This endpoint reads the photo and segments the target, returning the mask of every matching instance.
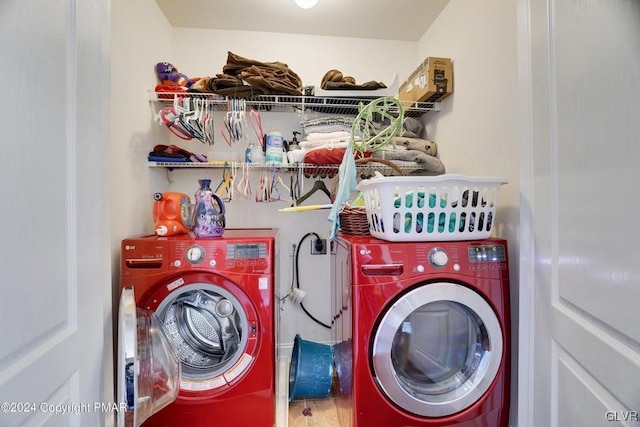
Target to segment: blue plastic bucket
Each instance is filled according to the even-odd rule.
[[[334,370],[333,359],[333,350],[332,346],[303,340],[298,333],[295,338],[290,367],[289,378],[289,401],[299,398],[324,398],[328,396],[331,390]]]

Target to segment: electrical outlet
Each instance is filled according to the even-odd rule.
[[[326,239],[313,239],[311,242],[311,254],[314,255],[322,255],[327,253],[327,243]]]

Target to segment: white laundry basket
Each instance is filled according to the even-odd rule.
[[[495,214],[500,186],[507,183],[505,178],[473,177],[456,174],[445,174],[431,177],[413,177],[409,176],[389,177],[377,177],[361,181],[357,187],[363,194],[370,232],[372,236],[389,241],[450,241],[486,239],[490,237],[495,223]]]

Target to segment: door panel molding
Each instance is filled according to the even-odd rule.
[[[588,426],[605,424],[607,411],[611,408],[621,407],[614,397],[587,371],[567,352],[560,348],[557,361],[559,390],[558,395],[561,399],[557,404],[562,410],[558,412],[557,426],[564,426],[576,425],[581,426]],[[562,399],[563,396],[571,396],[578,395],[581,399]]]
[[[563,343],[563,350],[580,364],[589,375],[595,379],[629,410],[638,410],[633,406],[638,404],[637,399],[640,387],[637,381],[631,381],[630,373],[640,372],[640,356],[638,352],[624,343],[615,339],[607,330],[601,328],[562,306],[558,306],[553,312],[553,328],[558,341]]]

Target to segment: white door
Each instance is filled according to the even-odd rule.
[[[519,427],[640,425],[640,258],[637,221],[639,208],[640,160],[640,3],[636,0],[559,0],[539,1],[525,0],[520,2],[519,15],[523,38],[520,62],[524,65],[523,114],[527,142],[523,144],[522,261],[519,399]]]
[[[2,236],[0,240],[1,291],[0,304],[0,425],[5,426],[99,426],[112,424],[114,411],[110,249],[108,172],[109,136],[109,1],[79,0],[0,0],[0,51],[2,55],[0,103],[1,142],[0,167],[0,188]]]

